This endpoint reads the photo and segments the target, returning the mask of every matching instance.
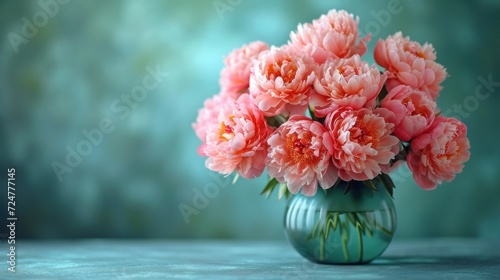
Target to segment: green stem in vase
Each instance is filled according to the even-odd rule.
[[[350,260],[349,254],[347,245],[348,247],[349,232],[349,228],[346,224],[346,222],[342,222],[341,220],[340,225],[342,226],[340,226],[342,245],[343,251],[345,260],[349,262]]]
[[[384,227],[379,224],[377,224],[377,227],[381,232],[390,237],[393,237],[393,233],[388,230],[388,229]]]
[[[358,261],[361,262],[363,258],[363,240],[362,235],[365,234],[361,231],[363,231],[363,227],[361,223],[357,213],[352,213],[353,216],[356,221],[355,226],[356,224],[356,229],[358,237],[358,245],[359,243],[358,250]]]
[[[342,213],[330,211],[326,214],[325,219],[319,219],[315,224],[311,232],[306,239],[310,240],[316,237],[319,239],[319,260],[325,260],[328,243],[327,241],[334,232],[338,232],[345,261],[350,263],[351,259],[348,247],[350,235],[350,225],[356,230],[355,235],[357,238],[357,261],[362,263],[364,255],[364,237],[367,236],[373,238],[375,231],[378,230],[382,233],[390,237],[393,235],[391,231],[386,228],[366,212],[346,212]],[[345,218],[341,218],[343,214]]]
[[[332,188],[319,193],[317,197],[301,196],[293,196],[288,204],[285,220],[285,224],[287,237],[300,254],[313,262],[331,264],[368,263],[377,257],[385,250],[392,239],[396,224],[395,210],[393,202],[389,192],[383,188],[393,189],[389,175],[382,178],[380,176],[369,181],[344,181],[338,180]],[[375,187],[379,191],[374,191]]]
[[[325,260],[325,245],[324,238],[320,238],[320,260]]]

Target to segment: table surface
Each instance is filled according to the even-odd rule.
[[[90,240],[56,241],[34,241],[16,240],[16,273],[9,272],[5,260],[6,242],[0,244],[2,259],[2,269],[0,279],[185,279],[197,278],[204,279],[396,279],[500,279],[500,240],[454,239],[427,239],[423,240],[394,240],[383,255],[368,265],[322,265],[313,263],[303,258],[286,241],[244,241],[208,240],[202,241],[180,240]]]

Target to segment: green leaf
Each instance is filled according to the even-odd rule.
[[[233,179],[232,184],[234,185],[237,181],[238,180],[240,175],[238,174],[240,173],[236,173]]]
[[[275,179],[277,178],[272,178],[266,185],[260,194],[266,194],[266,199],[269,198],[269,197],[278,183],[280,183]]]
[[[375,191],[378,191],[377,187],[375,185],[372,180],[365,180],[364,179],[363,184],[366,186]]]
[[[287,200],[290,194],[290,193],[288,189],[286,184],[285,183],[281,183],[283,184],[280,184],[278,192],[278,200],[279,200],[284,196]]]
[[[378,102],[376,103],[380,104],[385,97],[388,93],[388,92],[385,86],[381,89],[381,91],[378,96],[378,98],[377,96]]]
[[[379,176],[383,183],[387,191],[390,195],[392,198],[393,196],[393,190],[395,187],[395,186],[391,178],[387,174],[383,173],[379,175]]]
[[[332,188],[333,191],[340,183],[341,181],[342,183],[342,181],[339,177],[331,188]]]
[[[353,185],[351,182],[353,181],[351,180],[352,181],[348,181],[347,184],[346,188],[343,194],[345,195],[346,194],[349,192]]]

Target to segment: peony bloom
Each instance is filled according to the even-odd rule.
[[[206,137],[206,144],[203,149],[203,153],[209,158],[206,161],[206,167],[214,171],[224,174],[229,174],[236,170],[243,178],[253,178],[261,175],[265,167],[265,160],[267,153],[267,138],[271,132],[262,113],[253,103],[253,101],[248,94],[242,94],[237,100],[219,108],[219,113],[217,117],[217,122],[208,127]]]
[[[225,68],[221,71],[220,82],[221,88],[223,93],[238,93],[247,90],[249,86],[250,73],[251,73],[250,69],[253,63],[253,60],[256,59],[261,52],[269,49],[268,45],[260,41],[256,41],[248,45],[245,45],[239,49],[233,50],[224,60]]]
[[[311,102],[315,107],[315,114],[319,117],[323,117],[341,107],[350,107],[354,109],[359,109],[365,106],[370,108],[375,106],[376,98],[381,90],[386,79],[386,75],[381,75],[379,71],[374,65],[370,66],[362,60],[358,54],[346,59],[330,59],[320,66],[316,74],[316,78],[314,84],[315,94],[312,93]]]
[[[388,78],[386,86],[389,91],[396,86],[403,84],[428,93],[434,99],[436,99],[442,87],[440,85],[447,76],[447,72],[443,66],[435,62],[436,56],[434,49],[431,44],[426,43],[422,46],[416,42],[410,41],[409,37],[403,37],[402,32],[398,32],[394,35],[389,37],[385,40],[379,40],[376,45],[374,53],[374,57],[376,62],[387,70],[388,74]]]
[[[192,126],[197,136],[202,142],[201,146],[198,148],[198,152],[200,155],[204,155],[203,151],[205,144],[207,132],[208,127],[214,124],[218,123],[218,117],[220,108],[234,101],[230,96],[218,94],[212,97],[212,98],[205,100],[203,108],[198,111],[198,115],[196,121]]]
[[[436,103],[426,93],[415,90],[408,86],[401,85],[392,89],[382,101],[381,106],[393,112],[396,117],[394,135],[403,141],[408,141],[421,134],[430,127],[435,117]]]
[[[467,136],[467,130],[466,125],[456,119],[437,116],[429,129],[411,142],[411,149],[406,160],[416,182],[422,188],[428,190],[435,189],[443,180],[449,182],[454,179],[456,175],[462,171],[465,162],[469,160],[470,156],[470,145]]]
[[[367,51],[366,43],[369,39],[369,35],[358,41],[359,34],[358,29],[359,18],[354,19],[353,15],[343,10],[338,11],[334,10],[330,10],[327,15],[322,15],[319,19],[315,20],[311,23],[299,25],[296,33],[292,32],[290,35],[291,40],[289,44],[296,52],[306,52],[308,56],[313,57],[316,62],[320,64],[326,61],[327,58],[347,58],[355,54],[362,55]]]
[[[266,163],[269,175],[275,178],[281,183],[286,183],[291,193],[296,194],[302,187],[302,193],[306,195],[311,196],[316,193],[318,184],[324,189],[330,188],[337,181],[338,177],[336,168],[331,164],[330,159],[332,152],[332,138],[323,126],[323,125],[304,116],[300,116],[296,115],[291,117],[288,121],[281,125],[268,139],[269,148]]]
[[[399,151],[399,142],[398,138],[392,135],[394,125],[391,122],[394,117],[391,112],[383,108],[372,110],[365,108],[354,110],[341,108],[327,116],[325,120],[326,127],[329,131],[333,139],[333,148],[332,161],[339,170],[339,177],[345,181],[355,180],[360,181],[373,179],[382,172],[386,170],[390,170],[390,162]],[[386,120],[391,116],[392,120]]]
[[[272,47],[271,50],[261,53],[258,59],[254,61],[254,65],[250,79],[250,94],[254,97],[255,103],[259,109],[263,111],[266,116],[275,116],[283,113],[287,115],[299,114],[303,114],[307,108],[313,81],[315,77],[313,71],[314,67],[311,59],[290,54],[282,49]]]

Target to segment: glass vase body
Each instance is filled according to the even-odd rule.
[[[284,222],[285,234],[288,240],[298,253],[310,260],[317,263],[338,264],[361,264],[370,262],[382,254],[390,243],[396,229],[396,213],[392,197],[387,192],[381,180],[374,180],[377,191],[365,186],[363,182],[354,181],[346,182],[340,182],[336,187],[325,190],[319,188],[315,195],[309,197],[301,194],[293,195],[289,200],[285,209]]]

